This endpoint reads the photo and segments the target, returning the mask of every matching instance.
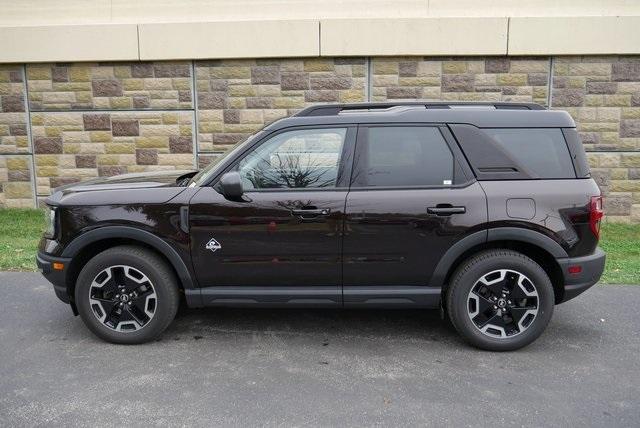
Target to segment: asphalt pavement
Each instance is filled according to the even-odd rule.
[[[493,353],[476,350],[466,345],[436,311],[183,309],[159,341],[139,346],[110,345],[94,337],[68,307],[57,300],[50,285],[37,273],[0,273],[0,426],[149,426],[476,426],[640,426],[640,286],[597,286],[571,302],[556,307],[553,320],[541,338],[527,348],[513,353]]]

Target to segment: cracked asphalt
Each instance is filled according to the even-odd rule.
[[[0,309],[0,426],[111,426],[115,425],[210,426],[398,426],[640,426],[640,286],[597,286],[575,300],[557,307],[551,325],[538,341],[521,351],[499,354],[469,348],[436,311],[373,311],[206,309],[183,309],[160,341],[140,346],[111,345],[97,340],[54,294],[51,286],[37,273],[1,273],[0,282],[3,297]]]

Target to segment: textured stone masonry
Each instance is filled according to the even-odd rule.
[[[193,141],[193,112],[136,112],[40,112],[32,114],[32,125],[37,181],[37,195],[47,195],[54,187],[98,176],[109,176],[126,173],[154,170],[179,169],[193,169],[195,164]]]
[[[431,58],[373,58],[372,63],[372,101],[408,99],[487,101],[535,102],[543,105],[547,105],[549,72],[549,58],[449,58],[437,59]]]
[[[125,109],[192,109],[192,88],[191,62],[176,62],[110,63],[44,64],[27,64],[27,72],[30,110],[37,111],[104,109],[120,110]]]
[[[34,205],[32,185],[31,156],[27,155],[0,155],[0,208],[7,207],[33,207]]]
[[[226,151],[230,144],[235,144],[269,123],[289,115],[311,104],[335,102],[365,102],[366,67],[364,58],[323,58],[318,59],[250,60],[233,60],[196,62],[196,84],[198,115],[198,138],[200,151],[218,153]]]
[[[621,221],[640,221],[640,57],[617,56],[613,57],[564,57],[554,58],[553,71],[553,87],[551,101],[552,108],[566,110],[576,121],[584,145],[589,154],[593,174],[606,197],[605,206],[609,219]]]
[[[0,65],[0,206],[34,206],[34,181],[38,197],[46,196],[56,186],[98,176],[159,169],[188,169],[205,166],[232,145],[270,123],[315,103],[399,100],[407,99],[535,102],[568,111],[576,121],[586,148],[594,177],[606,195],[606,209],[610,220],[640,222],[640,56],[524,57],[436,57],[334,58],[144,62]],[[27,86],[29,111],[25,110]],[[197,123],[197,135],[192,135]]]
[[[27,128],[27,115],[25,109],[25,104],[23,67],[19,65],[0,65],[0,154],[15,153],[28,153],[29,147]]]

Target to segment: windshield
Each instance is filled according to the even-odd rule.
[[[256,133],[251,135],[246,139],[237,143],[229,148],[227,151],[221,154],[215,158],[205,167],[192,177],[189,183],[189,187],[193,187],[201,185],[208,180],[210,174],[221,161],[238,152],[244,144],[252,141],[263,134],[262,130]]]

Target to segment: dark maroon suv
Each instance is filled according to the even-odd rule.
[[[37,258],[39,267],[57,293],[99,338],[118,343],[139,343],[158,337],[174,318],[182,295],[190,307],[208,306],[390,308],[442,308],[462,336],[475,346],[491,350],[513,350],[531,343],[545,330],[556,304],[568,301],[597,282],[604,268],[605,254],[597,247],[603,200],[590,172],[573,120],[566,112],[547,110],[535,104],[413,102],[409,103],[314,106],[269,125],[200,171],[131,174],[94,180],[59,188],[46,200],[50,227],[41,241]]]

